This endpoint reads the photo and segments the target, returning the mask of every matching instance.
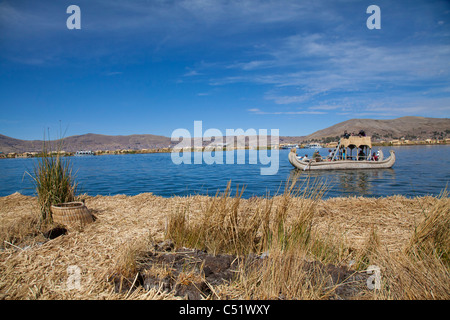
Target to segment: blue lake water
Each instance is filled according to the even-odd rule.
[[[231,180],[233,190],[236,190],[236,185],[245,186],[244,198],[281,193],[287,180],[295,171],[288,159],[289,150],[279,150],[279,169],[275,175],[260,175],[260,168],[269,168],[270,164],[262,165],[258,158],[258,164],[249,164],[250,155],[260,156],[259,151],[245,151],[244,164],[237,164],[237,151],[215,154],[222,155],[225,163],[227,153],[232,153],[236,164],[174,164],[170,153],[69,157],[81,192],[91,195],[114,195],[119,194],[134,195],[145,192],[149,192],[166,197],[177,195],[204,194],[215,195],[218,190],[222,191],[226,188],[227,182]],[[398,194],[408,196],[438,195],[448,184],[450,177],[450,145],[432,146],[383,147],[384,156],[388,156],[390,148],[396,151],[396,163],[392,169],[341,171],[337,170],[302,173],[305,178],[309,173],[312,178],[326,181],[329,186],[325,197],[346,196],[350,195],[378,197]],[[0,196],[4,196],[17,192],[27,195],[34,195],[33,185],[30,178],[25,172],[33,173],[33,167],[39,158],[27,159],[0,159]],[[313,149],[298,149],[299,154],[312,156]],[[321,155],[326,156],[328,150],[320,149]]]

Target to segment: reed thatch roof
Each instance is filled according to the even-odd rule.
[[[341,148],[345,148],[350,147],[351,149],[356,148],[354,147],[359,148],[363,146],[367,146],[372,149],[371,137],[364,136],[364,137],[355,136],[351,136],[348,138],[341,138],[340,142],[341,144]]]

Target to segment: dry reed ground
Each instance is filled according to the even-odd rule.
[[[113,283],[106,281],[112,272],[123,266],[126,253],[148,242],[149,238],[163,241],[165,225],[170,214],[181,208],[189,207],[191,219],[195,219],[195,213],[201,211],[211,198],[202,196],[162,198],[148,193],[130,197],[125,195],[85,197],[86,205],[97,218],[95,222],[87,226],[82,230],[74,230],[65,235],[44,242],[39,234],[15,240],[11,235],[17,232],[39,214],[37,198],[15,194],[0,198],[0,261],[0,299],[176,299],[171,293],[157,293],[154,289],[146,292],[141,289],[127,294],[115,293]],[[326,200],[319,200],[313,226],[325,234],[343,237],[345,245],[356,250],[364,248],[372,231],[376,230],[382,247],[392,252],[399,252],[411,238],[414,228],[436,201],[434,197],[423,197],[411,199],[400,196],[394,196],[385,198],[333,198]],[[72,265],[78,266],[81,271],[81,288],[71,290],[67,287],[68,273],[67,268]],[[240,210],[251,210],[260,201],[265,199],[255,198],[251,199],[241,199]],[[296,202],[302,200],[294,198],[291,209],[296,207]],[[274,203],[274,207],[279,203],[277,199]]]

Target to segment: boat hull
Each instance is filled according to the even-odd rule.
[[[381,169],[390,168],[394,165],[395,161],[395,153],[392,149],[390,152],[390,156],[382,161],[367,161],[341,160],[337,161],[305,162],[298,159],[295,150],[291,150],[289,154],[289,162],[295,167],[301,170],[343,170],[366,169]]]

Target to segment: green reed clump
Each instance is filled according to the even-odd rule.
[[[46,222],[52,222],[51,204],[52,205],[65,202],[70,202],[76,199],[77,186],[72,169],[72,165],[68,159],[62,159],[58,152],[49,152],[47,148],[47,144],[44,140],[42,157],[40,157],[34,167],[33,174],[28,174],[30,175],[35,186],[35,190],[37,195],[41,214],[41,221]],[[61,150],[61,143],[57,149]]]
[[[309,176],[300,181],[300,175],[296,174],[287,180],[284,192],[281,196],[281,201],[274,211],[273,227],[268,229],[270,241],[269,240],[270,247],[279,246],[279,249],[286,250],[291,246],[299,246],[306,247],[311,245],[316,239],[312,234],[313,220],[316,212],[317,204],[327,190],[327,184],[320,180],[311,181]],[[292,217],[290,219],[288,212],[291,212]]]

